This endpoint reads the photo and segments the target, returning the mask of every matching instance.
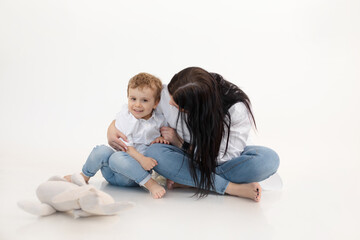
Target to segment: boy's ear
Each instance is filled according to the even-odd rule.
[[[161,100],[157,100],[156,99],[155,104],[153,108],[153,109],[157,109],[156,108],[158,105],[160,101]]]

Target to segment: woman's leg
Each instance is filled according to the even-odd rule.
[[[177,183],[189,186],[196,187],[190,173],[189,162],[190,160],[181,149],[171,145],[161,144],[153,144],[146,150],[145,154],[146,156],[154,158],[159,164],[153,169],[164,177],[173,181]],[[218,175],[214,174],[214,188],[212,190],[220,194],[224,194],[228,184],[229,184],[229,181]],[[197,176],[200,177],[200,173],[197,169]]]
[[[109,161],[109,167],[115,176],[120,175],[124,176],[139,185],[143,186],[149,190],[154,198],[160,198],[166,193],[165,189],[156,182],[156,181],[152,179],[150,174],[148,171],[144,170],[142,166],[133,158],[126,152],[116,152],[110,156]]]
[[[250,147],[245,152],[242,163],[247,163],[240,166],[236,166],[240,164],[233,164],[231,159],[228,164],[216,169],[219,174],[214,174],[214,185],[215,189],[211,189],[220,194],[226,193],[235,196],[249,198],[259,202],[261,195],[261,187],[257,182],[270,176],[275,172],[279,164],[279,160],[276,153],[269,149],[262,147]],[[157,160],[158,164],[154,169],[160,174],[174,182],[189,186],[195,187],[195,184],[190,174],[189,164],[189,160],[181,149],[170,145],[156,144],[152,144],[144,154]],[[241,176],[240,168],[243,172],[250,171],[248,176],[243,177],[242,181],[238,181]],[[260,160],[264,161],[267,157],[270,158],[269,163],[265,164]],[[254,173],[255,177],[250,176]],[[264,164],[259,167],[258,164]],[[238,180],[233,182],[232,183],[233,179]],[[201,174],[197,171],[198,176]],[[258,169],[256,173],[254,169]],[[249,155],[251,157],[244,157]]]
[[[139,186],[135,182],[123,175],[113,172],[109,167],[109,157],[116,152],[111,148],[105,145],[101,145],[95,147],[90,154],[87,160],[82,169],[82,173],[87,177],[91,177],[95,175],[97,171],[101,169],[102,174],[105,179],[112,185],[125,186]]]
[[[245,183],[258,182],[266,179],[272,175],[276,172],[279,166],[279,158],[277,154],[272,150],[268,148],[260,146],[246,146],[242,154],[238,157],[224,163],[216,168],[216,173],[231,182],[236,183]]]

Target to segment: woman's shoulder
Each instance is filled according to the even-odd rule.
[[[238,102],[234,104],[229,108],[229,112],[231,115],[236,114],[234,115],[243,114],[247,114],[248,110],[246,106],[243,102]]]
[[[248,110],[246,106],[243,102],[240,102],[236,103],[229,108],[229,115],[230,113],[232,123],[234,124],[238,122],[243,120],[244,118],[248,118]]]
[[[169,107],[169,105],[170,95],[168,91],[167,86],[166,84],[163,84],[163,88],[161,92],[161,96],[160,101],[156,109],[157,109],[158,112],[162,113],[166,113],[168,111]]]

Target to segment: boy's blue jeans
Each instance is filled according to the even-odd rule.
[[[224,194],[229,182],[240,183],[258,182],[264,180],[274,174],[277,170],[279,166],[279,158],[275,151],[268,148],[259,146],[247,146],[240,156],[228,161],[217,167],[214,176],[214,191],[220,194]],[[83,173],[87,176],[92,177],[100,168],[104,177],[110,184],[122,186],[137,186],[146,183],[150,178],[150,173],[144,170],[137,161],[124,152],[116,152],[111,148],[103,145],[94,148],[85,164],[83,168]],[[153,144],[146,150],[145,155],[154,158],[159,164],[153,169],[164,177],[174,181],[174,182],[190,186],[196,186],[190,174],[189,163],[190,160],[182,150],[172,145],[160,144]]]
[[[97,171],[101,169],[102,175],[110,184],[114,185],[130,187],[135,186],[144,185],[151,177],[149,172],[143,169],[141,165],[127,153],[120,151],[116,152],[110,147],[104,145],[100,145],[95,147],[90,154],[86,162],[83,167],[82,171],[85,176],[91,177],[95,175]]]

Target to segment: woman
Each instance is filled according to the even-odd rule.
[[[258,146],[246,146],[246,141],[252,125],[256,126],[249,99],[247,95],[235,85],[223,79],[221,75],[214,73],[210,73],[203,69],[196,67],[189,67],[174,75],[169,84],[163,90],[158,110],[162,111],[170,126],[161,128],[162,136],[173,145],[154,144],[149,147],[144,155],[156,159],[158,163],[154,170],[169,180],[168,189],[179,185],[178,184],[195,187],[200,197],[205,196],[211,191],[221,194],[226,194],[252,199],[257,202],[261,200],[261,188],[258,183],[274,174],[279,166],[279,157],[272,149]],[[124,150],[125,146],[119,139],[125,137],[111,125],[108,130],[108,140],[110,145],[117,150]]]

